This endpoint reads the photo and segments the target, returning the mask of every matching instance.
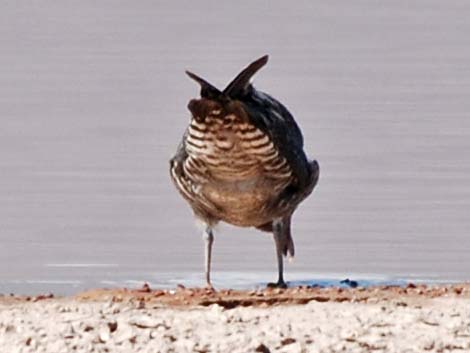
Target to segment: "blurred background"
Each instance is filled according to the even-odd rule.
[[[299,1],[292,5],[279,1],[198,2],[104,1],[4,1],[0,6],[0,293],[26,293],[50,291],[69,293],[93,286],[138,285],[145,281],[160,286],[203,284],[203,241],[188,206],[169,180],[168,163],[189,121],[188,100],[198,95],[198,86],[183,73],[188,68],[221,88],[252,60],[269,53],[270,62],[255,78],[255,86],[279,99],[290,109],[304,132],[306,154],[319,161],[322,170],[318,187],[297,211],[292,222],[297,258],[287,266],[286,278],[314,282],[323,278],[414,279],[445,281],[470,280],[470,158],[470,20],[470,4],[458,1]],[[215,286],[250,287],[276,279],[274,244],[269,234],[221,224],[215,236],[213,265]]]

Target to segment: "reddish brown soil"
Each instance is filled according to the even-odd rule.
[[[343,288],[331,287],[327,288],[311,287],[297,287],[285,289],[269,288],[253,291],[224,289],[218,290],[212,290],[204,288],[186,288],[180,285],[174,290],[151,289],[146,283],[139,289],[118,288],[114,289],[93,289],[68,298],[57,298],[61,300],[72,299],[82,302],[91,301],[107,301],[133,303],[144,307],[148,305],[172,307],[205,306],[216,304],[228,309],[243,306],[269,307],[274,305],[293,304],[305,304],[311,301],[326,302],[357,302],[374,303],[388,301],[393,301],[398,305],[418,304],[428,299],[446,296],[465,298],[470,298],[470,283],[431,286],[410,284],[404,287],[394,286],[380,286],[364,288]],[[30,297],[20,296],[0,296],[0,303],[7,304],[29,301],[34,302],[54,299],[53,294]]]

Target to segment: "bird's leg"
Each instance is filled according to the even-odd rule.
[[[282,248],[283,226],[282,222],[278,221],[273,221],[273,235],[275,243],[277,260],[278,270],[278,279],[277,283],[268,283],[268,287],[283,288],[287,288],[287,285],[284,280],[283,275],[283,257]]]
[[[213,233],[211,228],[208,225],[204,231],[203,236],[205,243],[205,270],[206,286],[211,289],[213,288],[210,279],[211,261],[212,247],[214,239]]]

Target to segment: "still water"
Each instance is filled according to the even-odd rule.
[[[199,93],[196,85],[183,74],[188,68],[222,88],[242,67],[263,54],[270,54],[270,63],[255,77],[255,85],[287,104],[304,132],[306,153],[322,165],[319,187],[300,207],[292,220],[297,259],[286,266],[286,279],[311,282],[349,278],[375,280],[423,279],[427,281],[470,280],[470,86],[470,3],[456,1],[330,2],[300,1],[290,6],[280,1],[202,2],[88,1],[3,2],[0,6],[0,293],[71,292],[94,286],[139,285],[144,281],[161,286],[202,284],[203,243],[188,206],[176,192],[168,176],[168,163],[189,120],[186,102]],[[213,267],[216,286],[251,287],[275,279],[276,272],[273,240],[265,233],[222,225],[215,235]]]

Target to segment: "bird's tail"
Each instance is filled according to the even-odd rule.
[[[294,257],[295,253],[294,244],[293,239],[291,233],[291,216],[289,216],[255,227],[262,231],[269,232],[273,232],[274,235],[278,234],[279,236],[281,250],[283,255],[287,257],[290,261]]]
[[[281,242],[281,247],[283,255],[289,257],[287,258],[291,259],[295,256],[295,251],[293,239],[291,233],[291,216],[287,216],[289,217],[284,217],[282,220],[281,233],[282,234],[281,238],[282,244]]]

